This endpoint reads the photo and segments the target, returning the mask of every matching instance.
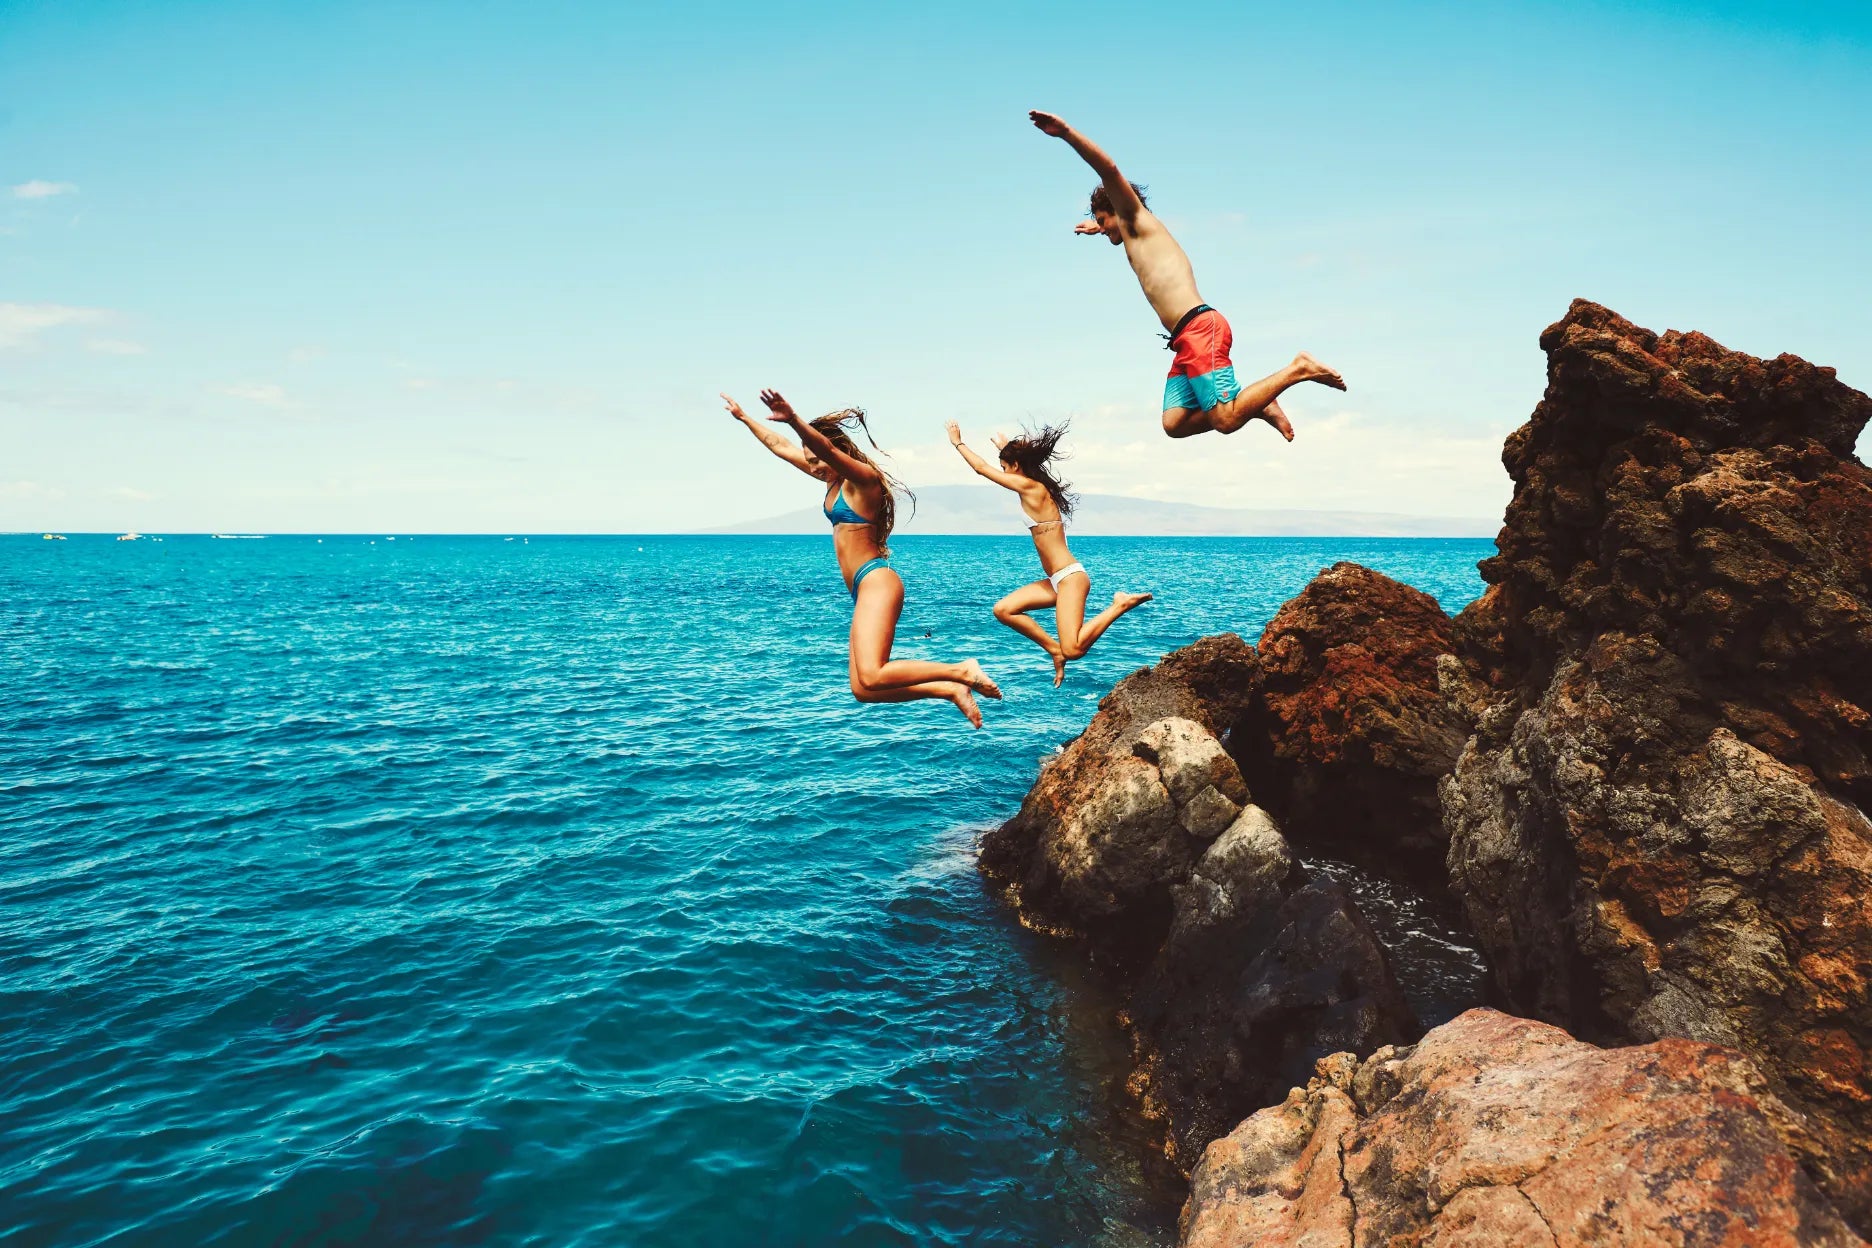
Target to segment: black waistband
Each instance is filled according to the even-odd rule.
[[[1202,313],[1215,310],[1209,305],[1205,304],[1199,304],[1184,313],[1168,337],[1173,341],[1195,317]]]

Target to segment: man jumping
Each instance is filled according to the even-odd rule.
[[[1165,434],[1176,439],[1211,430],[1227,435],[1254,419],[1264,419],[1291,442],[1295,433],[1276,398],[1298,382],[1315,381],[1341,391],[1347,389],[1341,376],[1303,351],[1287,367],[1244,387],[1237,380],[1229,355],[1233,332],[1224,316],[1201,301],[1187,255],[1159,219],[1146,206],[1142,187],[1124,178],[1112,158],[1055,115],[1033,110],[1029,117],[1042,132],[1065,140],[1102,179],[1091,195],[1089,220],[1075,226],[1076,234],[1103,234],[1113,245],[1122,244],[1145,295],[1170,336],[1175,355],[1164,392],[1162,419]]]

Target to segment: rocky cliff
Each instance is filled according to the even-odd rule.
[[[1164,1120],[1169,1154],[1187,1167],[1213,1139],[1185,1214],[1186,1243],[1296,1242],[1849,1243],[1872,1224],[1872,909],[1872,824],[1872,474],[1851,455],[1872,401],[1799,358],[1752,359],[1696,334],[1654,334],[1581,301],[1540,337],[1549,359],[1547,394],[1503,452],[1515,489],[1493,557],[1480,565],[1489,590],[1453,622],[1426,596],[1354,564],[1327,569],[1249,645],[1232,635],[1204,640],[1116,687],[1085,734],[1045,768],[1018,815],[984,841],[983,871],[1032,925],[1078,939],[1125,979],[1142,1102]],[[1417,1038],[1380,937],[1351,897],[1304,863],[1315,854],[1371,864],[1460,906],[1485,953],[1501,1005],[1616,1050],[1600,1050],[1530,1021],[1476,1012],[1383,1059],[1328,1058],[1322,1081],[1272,1107],[1335,1047],[1362,1054]]]
[[[1138,1061],[1132,1088],[1149,1115],[1162,1121],[1167,1156],[1187,1170],[1210,1140],[1305,1076],[1317,1059],[1341,1047],[1363,1049],[1415,1035],[1414,1024],[1376,935],[1338,882],[1308,877],[1268,812],[1254,804],[1237,764],[1217,737],[1244,714],[1260,679],[1253,651],[1232,634],[1203,640],[1120,682],[1102,703],[1089,728],[1045,767],[1016,817],[984,838],[981,868],[1030,927],[1081,940],[1124,980],[1130,1003],[1124,1015]]]
[[[1607,1051],[1576,1041],[1558,1028],[1477,1009],[1429,1033],[1415,1047],[1382,1049],[1363,1061],[1346,1052],[1321,1061],[1318,1076],[1211,1145],[1194,1176],[1182,1227],[1184,1248],[1282,1248],[1329,1244],[1365,1248],[1409,1243],[1497,1248],[1508,1245],[1734,1245],[1738,1248],[1856,1248],[1861,1244],[1795,1159],[1814,1142],[1747,1059],[1729,1049],[1677,1039]]]
[[[1864,817],[1872,720],[1872,474],[1849,454],[1872,402],[1801,359],[1753,360],[1695,334],[1653,334],[1583,301],[1541,337],[1549,356],[1549,388],[1530,421],[1510,437],[1503,457],[1516,486],[1495,556],[1481,566],[1491,590],[1457,620],[1461,653],[1490,676],[1497,694],[1442,790],[1450,879],[1488,953],[1507,1006],[1595,1039],[1627,1041],[1682,1036],[1734,1045],[1750,1055],[1789,1104],[1812,1118],[1818,1144],[1806,1160],[1856,1220],[1872,1215],[1872,1078],[1864,1055],[1872,1039],[1871,828]]]

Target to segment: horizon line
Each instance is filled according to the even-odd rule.
[[[0,537],[106,537],[117,539],[134,533],[139,540],[174,537],[231,540],[280,537],[347,537],[395,540],[422,538],[477,538],[500,539],[540,537],[579,538],[706,538],[714,540],[732,540],[751,537],[778,537],[816,539],[819,534],[779,531],[724,532],[717,530],[635,531],[406,531],[391,533],[380,530],[282,530],[259,532],[193,530],[37,529],[0,531]],[[1263,539],[1375,540],[1397,541],[1436,540],[1492,541],[1493,537],[1474,534],[1444,534],[1246,533],[1230,534],[1158,532],[1114,533],[1080,534],[1085,541],[1106,538],[1163,538],[1224,540]],[[985,540],[1025,540],[1025,533],[929,532],[893,532],[892,540],[914,540],[925,537],[979,538]]]

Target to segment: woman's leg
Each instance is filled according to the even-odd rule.
[[[890,658],[904,597],[903,582],[895,571],[887,567],[870,573],[860,584],[850,631],[851,672],[855,690],[861,686],[871,692],[909,688],[934,682],[957,682],[985,695],[999,699],[1001,692],[973,658],[956,664]],[[931,693],[916,696],[943,696]]]
[[[939,681],[893,689],[870,689],[859,680],[856,658],[852,657],[848,661],[848,674],[854,698],[862,703],[890,703],[929,699],[947,700],[953,703],[976,728],[982,727],[982,717],[972,692],[966,685],[952,681]]]
[[[1090,621],[1085,620],[1084,615],[1090,584],[1089,575],[1076,573],[1062,580],[1058,593],[1059,602],[1056,617],[1064,658],[1073,661],[1083,656],[1100,636],[1122,615],[1152,598],[1150,593],[1114,593],[1111,604]]]
[[[1047,652],[1053,663],[1056,688],[1062,683],[1065,667],[1065,660],[1059,643],[1028,612],[1054,607],[1057,599],[1050,581],[1044,578],[1014,590],[994,605],[993,612],[998,621],[1033,641]]]
[[[982,716],[971,690],[959,682],[932,682],[895,689],[868,689],[859,682],[854,673],[851,682],[854,698],[863,703],[882,703],[903,702],[924,699],[939,699],[951,701],[977,729],[982,726]]]
[[[1118,592],[1113,595],[1110,605],[1093,618],[1085,623],[1078,633],[1077,641],[1078,657],[1090,649],[1093,644],[1117,619],[1130,610],[1154,598],[1151,593],[1130,593]]]
[[[1066,660],[1074,660],[1084,656],[1085,646],[1080,639],[1085,620],[1085,610],[1090,581],[1087,573],[1080,571],[1065,577],[1057,587],[1056,626],[1063,655]]]

